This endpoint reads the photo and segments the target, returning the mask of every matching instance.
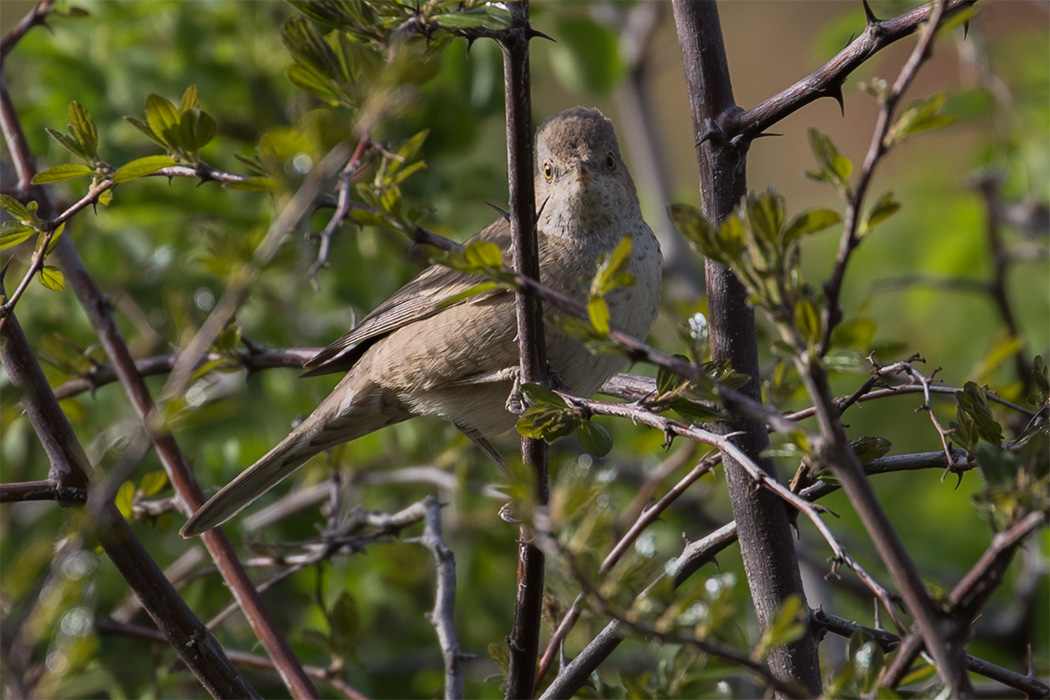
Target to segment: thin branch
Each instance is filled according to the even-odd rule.
[[[367,136],[360,139],[352,155],[340,174],[337,189],[337,202],[335,211],[322,231],[318,236],[319,242],[317,258],[307,271],[307,279],[315,289],[319,291],[319,286],[316,280],[316,273],[328,266],[328,260],[331,238],[341,225],[352,209],[350,199],[352,179],[362,165],[365,154],[371,145],[371,141]]]
[[[64,506],[81,505],[87,501],[88,493],[87,488],[60,488],[58,484],[51,480],[36,481],[0,484],[0,503],[35,501],[55,501]]]
[[[853,252],[860,243],[860,230],[863,205],[873,178],[876,167],[891,145],[887,140],[899,102],[917,74],[919,69],[931,56],[933,43],[938,28],[950,10],[968,3],[958,2],[951,4],[946,0],[938,0],[926,8],[924,29],[917,43],[890,90],[882,98],[870,144],[855,185],[850,192],[842,234],[830,278],[823,285],[826,301],[822,314],[823,335],[820,346],[820,355],[824,356],[830,348],[831,334],[842,318],[842,312],[839,301],[846,270]],[[883,22],[869,22],[866,32],[873,27],[877,33]]]
[[[0,42],[0,62],[4,59],[13,47],[34,27],[39,25],[46,26],[47,17],[50,13],[55,0],[38,0],[33,9],[22,18]]]
[[[929,19],[933,8],[929,3],[891,19],[869,21],[862,33],[845,48],[820,68],[788,88],[747,110],[726,113],[719,121],[721,132],[727,140],[752,140],[783,119],[819,98],[831,97],[842,103],[842,87],[848,75],[878,52],[915,32],[917,28]],[[946,5],[946,14],[954,13],[975,4],[976,0],[950,0]]]
[[[529,42],[534,34],[529,21],[529,5],[527,0],[507,3],[512,23],[499,42],[503,54],[509,193],[513,267],[520,275],[539,280],[539,265],[535,195],[533,183],[534,164],[531,119],[531,96]],[[522,522],[518,561],[518,584],[516,588],[514,622],[508,641],[510,655],[506,693],[508,698],[532,698],[542,616],[542,601],[544,582],[544,554],[531,543],[532,536]],[[517,294],[515,307],[520,364],[520,381],[525,382],[544,382],[548,373],[541,298],[530,294]],[[548,502],[547,444],[543,441],[522,436],[521,447],[524,466],[533,474],[536,503],[541,510]]]
[[[454,624],[456,584],[455,560],[452,552],[444,541],[442,535],[441,512],[442,505],[432,494],[424,499],[426,510],[424,533],[421,537],[406,541],[419,543],[429,550],[434,558],[436,569],[436,586],[434,608],[427,615],[428,621],[434,626],[442,652],[445,674],[444,697],[448,700],[464,697],[464,680],[461,662],[466,658],[459,646]]]

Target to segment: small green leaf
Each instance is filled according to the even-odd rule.
[[[150,472],[144,475],[140,483],[139,488],[147,498],[155,495],[161,491],[168,483],[167,474],[161,470]]]
[[[898,143],[919,132],[942,127],[955,122],[954,116],[942,114],[941,110],[947,97],[947,92],[939,92],[927,98],[914,101],[906,108],[902,112],[896,123],[891,127],[886,136],[885,141],[887,148]]]
[[[207,113],[198,109],[191,109],[180,116],[180,139],[184,147],[194,158],[198,157],[198,152],[213,139],[217,132],[217,125],[214,119]]]
[[[56,291],[62,291],[64,288],[64,275],[57,267],[46,265],[41,269],[39,278],[42,285],[49,289]]]
[[[795,326],[809,346],[814,346],[820,341],[822,330],[822,326],[819,315],[813,303],[808,299],[803,298],[798,300],[795,305],[794,316]]]
[[[568,409],[560,409],[543,406],[531,406],[521,415],[516,426],[519,433],[527,437],[553,442],[558,439],[571,434],[578,427],[580,420],[576,414]]]
[[[48,168],[36,174],[32,179],[32,184],[49,184],[77,178],[93,174],[93,170],[86,165],[80,164],[64,164]]]
[[[181,145],[179,141],[179,127],[180,119],[178,111],[172,102],[157,94],[150,94],[147,98],[145,115],[147,123],[153,133],[169,151],[177,151]]]
[[[863,226],[861,230],[861,235],[864,235],[877,225],[886,220],[900,209],[901,204],[895,200],[892,191],[887,191],[875,202],[869,210]]]
[[[588,421],[583,421],[579,426],[577,433],[582,446],[587,452],[596,457],[603,457],[610,451],[613,445],[613,440],[611,435],[602,425]]]
[[[564,399],[555,392],[542,385],[534,383],[523,383],[520,387],[521,392],[529,399],[531,403],[537,406],[545,406],[559,408],[567,408],[568,406]]]
[[[596,332],[603,336],[608,336],[610,331],[610,310],[604,298],[595,295],[591,295],[588,300],[587,306],[588,316]]]
[[[70,130],[84,150],[89,160],[97,160],[98,135],[97,129],[89,112],[75,100],[69,105]]]
[[[802,236],[820,232],[841,222],[841,217],[838,212],[828,209],[812,209],[797,215],[788,225],[783,234],[784,245],[790,243]]]
[[[685,380],[679,375],[662,366],[658,368],[656,383],[658,396],[669,394],[683,384]],[[679,359],[685,362],[690,362],[689,358],[676,353],[675,358]]]
[[[64,148],[80,158],[87,160],[91,159],[90,154],[86,152],[77,140],[50,127],[45,127],[45,132],[60,144]]]
[[[122,483],[114,497],[114,502],[120,513],[127,519],[131,519],[133,512],[133,502],[136,489],[134,484],[130,480]]]
[[[844,322],[835,327],[831,334],[831,346],[839,348],[854,348],[864,350],[868,348],[876,332],[876,324],[870,319],[861,317]]]
[[[186,88],[181,99],[178,111],[180,115],[184,115],[191,110],[199,108],[199,96],[197,86],[191,85]]]
[[[863,463],[868,462],[883,457],[889,452],[892,447],[892,443],[887,439],[879,436],[864,436],[850,440],[850,445],[859,461]]]
[[[716,244],[716,229],[702,214],[696,207],[684,204],[671,204],[668,211],[670,218],[681,235],[698,251],[706,257],[719,262],[725,262],[722,252]]]
[[[753,194],[748,197],[746,205],[746,212],[751,229],[757,240],[772,243],[777,242],[784,221],[785,209],[783,197],[770,189],[760,194]]]
[[[163,168],[175,165],[176,161],[168,155],[152,155],[130,161],[116,170],[112,177],[113,182],[118,184],[140,178],[154,173]]]
[[[224,188],[237,190],[261,192],[276,191],[280,185],[275,179],[270,177],[254,176],[243,180],[226,182],[222,183]],[[356,214],[361,213],[365,213],[360,210],[356,210],[350,215],[356,220]]]
[[[34,201],[28,205],[24,204],[17,199],[9,195],[0,194],[0,206],[6,211],[15,219],[23,224],[32,225],[40,222],[35,213],[36,209]]]
[[[782,604],[769,623],[753,653],[752,658],[756,660],[764,659],[773,647],[786,645],[800,638],[805,633],[807,628],[806,611],[798,595],[790,595]]]
[[[0,227],[0,251],[19,244],[38,233],[37,229],[15,221],[4,222],[2,229]]]
[[[811,149],[819,166],[819,170],[805,172],[806,176],[812,179],[831,183],[848,190],[848,180],[852,171],[852,162],[848,157],[841,155],[829,136],[811,127],[808,131]]]
[[[65,222],[64,222],[58,226],[51,235],[50,240],[45,251],[45,257],[51,253],[57,245],[65,229]]]

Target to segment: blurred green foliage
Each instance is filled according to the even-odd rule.
[[[315,291],[306,273],[318,255],[311,236],[292,237],[260,272],[232,327],[213,348],[230,360],[242,337],[272,347],[325,345],[412,276],[426,258],[388,224],[414,221],[461,241],[493,217],[481,202],[505,202],[501,62],[493,42],[456,38],[458,32],[502,22],[498,5],[435,3],[433,37],[388,43],[405,5],[157,0],[153,2],[84,2],[88,17],[58,18],[26,35],[5,63],[5,77],[40,170],[51,167],[53,194],[66,205],[83,195],[86,181],[125,169],[111,201],[80,212],[64,230],[116,309],[118,323],[136,358],[162,354],[186,343],[255,254],[275,210],[335,144],[367,134],[387,151],[358,182],[354,195],[376,209],[339,230]],[[984,280],[990,272],[983,210],[972,190],[923,152],[939,135],[921,134],[896,149],[906,164],[889,171],[862,223],[870,230],[843,294],[846,321],[835,329],[828,363],[836,390],[848,394],[864,380],[868,352],[887,362],[922,352],[960,395],[934,401],[937,416],[980,466],[956,489],[937,472],[889,474],[874,479],[881,497],[931,586],[952,586],[988,545],[991,521],[1001,527],[1046,501],[1046,438],[986,395],[1045,406],[1047,343],[1046,232],[1007,227],[1005,241],[1019,256],[1008,289],[1025,337],[1009,337],[990,302],[934,284],[872,287],[872,282],[916,273]],[[573,565],[548,565],[550,631],[586,581],[612,609],[641,627],[714,639],[749,654],[797,634],[797,610],[786,609],[766,638],[755,627],[740,562],[731,549],[675,592],[666,579],[642,594],[682,546],[731,518],[721,479],[701,479],[604,575],[602,560],[650,498],[660,496],[690,468],[687,444],[660,451],[664,435],[619,420],[571,417],[582,433],[553,447],[551,518]],[[77,511],[28,503],[0,507],[4,619],[20,663],[41,665],[36,695],[53,697],[200,696],[200,687],[164,647],[94,629],[106,617],[141,621],[115,568],[84,539]],[[497,482],[530,513],[530,478],[514,466],[504,478],[449,425],[418,419],[334,450],[303,469],[295,488],[325,481],[337,466],[352,485],[346,504],[393,512],[438,489],[459,578],[456,629],[469,654],[467,696],[500,697],[498,657],[512,617],[518,529],[496,516],[501,502],[484,491]],[[375,698],[440,694],[443,674],[433,631],[424,617],[433,601],[433,563],[424,548],[392,537],[304,570],[265,594],[301,661],[330,669]],[[978,16],[967,39],[994,59],[995,74],[969,88],[914,102],[897,134],[910,136],[950,114],[974,170],[998,172],[1001,204],[1046,203],[1050,98],[1046,38],[1020,31],[1017,42],[985,42]],[[819,287],[833,260],[838,214],[824,202],[787,202],[771,191],[752,196],[742,214],[716,229],[679,207],[672,213],[700,250],[749,271],[756,297],[812,345],[820,340]],[[218,487],[270,447],[322,399],[336,378],[297,380],[296,370],[272,369],[246,376],[231,360],[199,370],[183,398],[175,435],[203,485]],[[585,4],[536,4],[537,27],[558,41],[535,61],[542,79],[585,103],[610,95],[627,74],[620,32]],[[754,679],[687,646],[632,643],[626,643],[581,694],[597,697],[731,696],[756,691]],[[19,301],[18,315],[53,385],[87,374],[105,358],[82,311],[53,269]],[[1017,610],[1012,592],[1034,585],[1027,638],[1004,640],[978,625],[973,652],[1019,669],[1026,641],[1045,665],[1049,643],[1044,530],[1025,566],[1010,571],[987,618],[1004,619]],[[850,434],[867,455],[939,449],[939,439],[912,395],[869,403],[848,413]],[[115,384],[61,402],[93,462],[104,472],[119,462],[137,417]],[[166,567],[199,545],[178,540],[171,512],[155,517],[137,505],[172,493],[150,453],[115,493],[151,553]],[[4,379],[0,449],[5,483],[43,478],[48,462]],[[884,658],[869,640],[825,640],[828,693],[844,697],[869,690]],[[804,524],[800,547],[809,561],[810,603],[871,625],[871,599],[822,580],[828,550]],[[669,298],[652,341],[699,363],[708,359],[701,300]],[[766,399],[787,411],[807,405],[774,328],[762,325]],[[842,152],[818,127],[809,135],[815,156],[797,166],[844,191],[863,154]],[[326,519],[316,507],[259,532],[230,528],[248,551],[272,553],[273,543],[313,538]],[[142,176],[171,163],[197,164],[257,178],[257,191]],[[689,421],[716,419],[705,393],[662,373],[657,399]],[[843,517],[832,524],[854,556],[877,576],[886,577],[846,500],[836,493],[825,503]],[[181,593],[205,621],[230,603],[226,586],[210,574],[189,579]],[[22,228],[4,228],[8,289],[25,271],[34,231],[28,211]],[[614,258],[593,288],[590,328],[603,336],[602,296],[622,281]],[[422,481],[383,483],[383,475],[415,464],[451,475],[454,489]],[[253,651],[256,642],[244,619],[233,614],[216,632],[228,647]],[[587,603],[566,647],[571,656],[606,620]],[[566,420],[558,398],[537,394],[532,419]],[[264,697],[285,693],[274,673],[244,670]],[[1011,360],[1022,348],[1034,374],[1026,395]],[[778,451],[784,471],[796,468],[803,452],[789,445]],[[706,373],[729,384],[743,379],[722,366],[704,365]],[[841,47],[842,22],[828,28],[820,45]],[[321,210],[305,224],[314,235],[323,229],[331,210]],[[691,147],[692,134],[666,134],[668,142]],[[1005,438],[1020,442],[1016,454],[995,449]],[[332,23],[348,21],[360,30],[333,34]],[[322,8],[352,7],[356,13],[335,18]]]

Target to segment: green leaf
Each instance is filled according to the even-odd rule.
[[[15,221],[4,222],[0,232],[0,251],[19,244],[38,233],[37,229]]]
[[[479,240],[469,244],[459,251],[452,251],[439,261],[454,269],[475,274],[491,274],[499,271],[502,267],[503,261],[502,252],[498,245],[490,241],[483,241]]]
[[[678,414],[687,421],[695,424],[718,422],[725,420],[726,416],[719,410],[710,406],[694,401],[686,399],[678,399],[668,404],[668,408]]]
[[[850,440],[850,445],[859,461],[863,463],[868,462],[885,456],[890,450],[892,446],[891,442],[885,438],[877,436],[864,436]]]
[[[602,457],[609,453],[613,445],[613,440],[611,435],[602,425],[588,421],[584,421],[579,426],[577,433],[582,446],[587,452],[596,457]]]
[[[224,188],[244,191],[265,192],[276,191],[279,187],[279,183],[274,178],[268,177],[257,176],[247,178],[243,180],[227,182],[222,183]],[[360,210],[356,210],[350,215],[356,219],[355,214],[360,213]]]
[[[587,307],[589,319],[595,330],[599,334],[603,336],[608,336],[610,331],[610,311],[605,299],[600,296],[591,295],[588,300]]]
[[[155,495],[161,491],[168,483],[167,474],[161,470],[150,472],[144,475],[140,483],[139,488],[147,498]]]
[[[178,111],[180,115],[184,115],[191,110],[199,108],[199,96],[197,86],[191,85],[186,88],[181,99]]]
[[[87,160],[91,159],[90,154],[86,152],[77,140],[50,127],[45,127],[45,132],[60,144],[64,148],[80,158]]]
[[[360,633],[360,615],[356,600],[345,590],[340,593],[329,614],[329,620],[331,631],[330,637],[334,655],[341,661],[346,659],[352,655]]]
[[[794,314],[794,321],[796,327],[809,346],[813,346],[820,342],[822,330],[822,326],[819,315],[813,303],[808,299],[803,298],[798,300],[795,305]]]
[[[120,513],[127,519],[131,519],[133,515],[133,502],[136,489],[134,484],[130,480],[122,483],[114,497],[114,502]]]
[[[750,195],[747,200],[746,209],[749,224],[756,239],[774,244],[779,238],[785,214],[784,198],[770,189],[765,192],[755,195]]]
[[[112,176],[112,181],[118,184],[140,178],[154,173],[163,168],[175,165],[176,161],[168,155],[153,155],[133,160],[117,169]]]
[[[56,291],[62,291],[65,285],[63,273],[57,267],[46,265],[41,269],[39,278],[42,285],[49,289]]]
[[[97,160],[98,136],[97,130],[89,111],[77,102],[75,101],[69,105],[70,131],[80,144],[89,160]]]
[[[66,224],[64,222],[58,226],[51,235],[50,240],[45,251],[45,257],[51,253],[57,245],[64,232]]]
[[[550,442],[569,435],[577,428],[580,422],[579,416],[569,409],[558,409],[545,406],[531,406],[521,415],[516,426],[519,433],[525,436]]]
[[[658,396],[670,394],[683,384],[685,380],[679,375],[662,366],[658,368],[656,383]],[[677,353],[674,357],[685,362],[690,362],[689,358]]]
[[[36,215],[36,202],[31,202],[27,205],[10,195],[0,194],[0,206],[6,211],[15,219],[24,224],[31,225],[41,223]]]
[[[89,166],[81,164],[64,164],[48,168],[36,174],[32,179],[32,184],[49,184],[91,175],[93,171]]]
[[[901,204],[895,200],[892,191],[887,191],[875,202],[869,210],[863,226],[860,231],[860,235],[863,236],[876,226],[890,217],[900,209]]]
[[[782,239],[784,244],[790,243],[802,236],[820,232],[841,222],[841,217],[838,212],[828,209],[814,209],[798,214],[788,225]]]
[[[781,605],[763,633],[761,638],[752,655],[753,660],[763,660],[772,648],[790,643],[800,638],[807,630],[806,617],[807,612],[802,604],[801,599],[798,595],[790,595]]]
[[[569,406],[562,397],[552,390],[540,384],[534,383],[523,383],[520,387],[521,392],[526,396],[533,405],[560,408],[566,408]]]
[[[885,139],[885,143],[887,148],[898,143],[915,134],[924,131],[942,127],[954,123],[954,116],[942,114],[941,110],[947,97],[947,92],[939,92],[927,98],[916,100],[902,111],[898,119],[888,132]]]
[[[198,109],[191,109],[180,116],[180,139],[185,149],[196,159],[198,155],[199,150],[209,143],[215,136],[217,132],[217,125],[214,119],[207,113]]]
[[[166,98],[156,94],[151,94],[147,97],[146,108],[146,120],[153,134],[161,141],[165,148],[172,152],[178,151],[181,145],[179,135],[180,116],[174,104]]]
[[[819,167],[818,171],[806,171],[806,176],[814,180],[832,183],[848,191],[849,184],[848,180],[852,171],[852,161],[847,157],[840,154],[829,136],[811,127],[808,131],[811,149],[815,156]]]
[[[722,252],[716,244],[716,229],[702,214],[696,207],[684,204],[672,204],[669,208],[669,216],[680,234],[702,255],[718,262],[726,262]]]

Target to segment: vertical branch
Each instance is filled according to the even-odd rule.
[[[500,42],[504,58],[504,71],[513,267],[520,274],[540,280],[536,226],[536,206],[533,182],[533,158],[531,115],[531,92],[529,68],[529,41],[532,35],[527,0],[510,3],[511,26]],[[507,698],[532,697],[539,642],[544,573],[544,556],[531,542],[532,536],[522,524],[519,548],[518,581],[513,628],[509,637],[510,657],[507,691]],[[516,310],[520,359],[521,380],[528,383],[542,380],[546,374],[546,350],[543,333],[541,301],[536,296],[518,293]],[[522,437],[522,455],[525,465],[534,472],[536,505],[542,508],[548,502],[547,445],[541,440]]]
[[[746,194],[746,145],[722,140],[719,121],[738,109],[734,103],[717,9],[713,0],[674,0],[673,9],[681,48],[697,143],[701,203],[704,215],[712,222],[721,222]],[[737,523],[743,563],[760,625],[765,628],[782,604],[793,595],[805,600],[786,505],[767,489],[758,489],[739,463],[723,454],[734,519]],[[733,273],[720,264],[706,260],[706,279],[713,360],[729,360],[734,370],[752,377],[742,391],[755,400],[760,399],[757,341],[753,308],[749,306],[745,289]],[[772,649],[767,662],[777,679],[799,681],[814,694],[820,694],[821,683],[816,641],[810,633],[791,644]],[[772,463],[759,457],[769,443],[765,428],[754,420],[735,418],[719,425],[719,429],[740,434],[733,441],[770,475],[776,475]]]

